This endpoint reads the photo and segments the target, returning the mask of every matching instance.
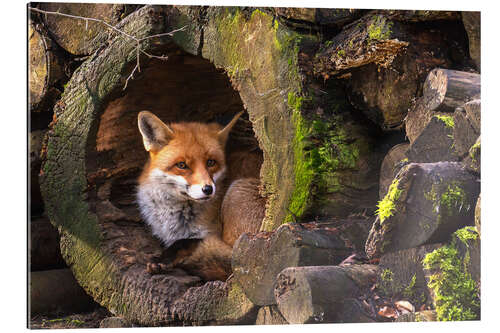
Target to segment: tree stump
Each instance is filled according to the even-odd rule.
[[[139,39],[186,26],[185,30],[170,37],[143,40],[139,46],[149,54],[170,56],[166,62],[140,55],[140,71],[127,81],[137,62],[136,42],[117,32],[101,31],[94,40],[109,40],[76,70],[54,110],[54,120],[49,131],[40,178],[42,193],[50,220],[60,230],[62,255],[83,288],[99,303],[115,314],[140,325],[237,324],[255,320],[256,309],[248,303],[237,284],[219,281],[203,284],[199,279],[177,269],[167,274],[152,276],[145,272],[145,263],[162,251],[160,244],[145,227],[138,213],[134,196],[137,177],[147,158],[137,127],[137,112],[147,109],[165,121],[225,121],[244,108],[249,114],[235,126],[227,152],[248,151],[262,155],[261,180],[262,194],[266,199],[266,212],[261,230],[272,230],[284,223],[309,216],[338,214],[346,216],[356,209],[374,208],[377,198],[378,167],[382,154],[371,149],[375,141],[369,126],[355,122],[349,109],[336,113],[314,114],[316,109],[333,110],[338,100],[329,100],[330,96],[314,99],[310,96],[315,93],[322,95],[301,72],[300,57],[304,56],[307,42],[314,42],[314,36],[297,33],[278,23],[268,14],[257,9],[223,8],[219,7],[145,6],[120,21],[116,26]],[[335,95],[335,88],[326,84],[323,88]]]

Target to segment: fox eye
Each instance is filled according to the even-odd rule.
[[[180,162],[176,163],[177,168],[181,169],[185,169],[187,168],[187,164],[184,162]]]
[[[207,163],[207,167],[213,167],[216,163],[216,161],[212,159],[208,159],[206,165]]]

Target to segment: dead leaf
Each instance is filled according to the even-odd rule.
[[[391,318],[395,319],[399,316],[398,315],[397,311],[393,308],[388,306],[384,306],[379,310],[378,315],[379,315],[386,318]]]
[[[396,307],[400,312],[405,313],[411,312],[415,312],[415,308],[410,302],[401,300],[394,303],[396,306]]]

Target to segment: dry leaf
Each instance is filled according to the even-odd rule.
[[[403,313],[411,312],[415,312],[415,308],[410,302],[401,300],[394,303],[399,311]]]
[[[397,312],[394,308],[386,306],[384,306],[379,310],[378,315],[382,316],[383,317],[396,319],[398,317],[398,313]]]

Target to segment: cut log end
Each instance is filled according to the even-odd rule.
[[[437,68],[429,73],[424,84],[423,91],[423,95],[426,101],[426,108],[431,111],[442,112],[453,112],[455,108],[460,107],[475,96],[480,93],[480,74]]]

